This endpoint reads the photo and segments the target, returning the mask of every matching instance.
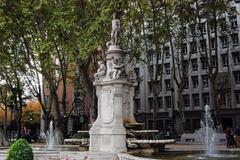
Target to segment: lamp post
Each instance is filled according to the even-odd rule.
[[[79,116],[79,120],[82,125],[82,129],[85,129],[85,123],[84,125],[85,119],[85,118],[83,106],[83,101],[82,97],[77,97],[73,100],[72,105],[72,106],[74,109],[79,108],[79,113],[77,113],[77,116]]]

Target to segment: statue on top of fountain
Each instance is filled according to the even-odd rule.
[[[113,45],[119,45],[119,41],[120,37],[119,38],[120,34],[120,22],[117,18],[116,20],[116,13],[113,13],[112,27],[111,34],[111,40],[113,43]]]
[[[111,34],[111,41],[107,42],[107,48],[111,47],[109,46],[112,45],[119,46],[120,36],[120,20],[116,18],[116,13],[113,13],[112,27]]]
[[[136,82],[136,76],[132,60],[129,53],[127,53],[121,49],[119,45],[120,37],[120,20],[116,18],[116,13],[113,13],[112,27],[111,34],[111,40],[106,43],[106,45],[108,49],[106,53],[106,67],[103,62],[99,62],[98,67],[97,73],[94,74],[94,82],[109,81],[123,79],[127,79],[128,81],[133,83]]]

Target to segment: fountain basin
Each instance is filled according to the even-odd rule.
[[[204,149],[204,145],[200,144],[182,144],[176,143],[178,144],[170,144],[166,145],[166,150],[164,151],[158,152],[154,152],[154,148],[144,149],[134,150],[130,151],[127,153],[118,153],[119,159],[130,160],[216,160],[235,160],[240,159],[240,155],[239,148],[226,148],[226,145],[217,145],[216,147],[216,151],[214,154],[206,155]]]
[[[235,160],[240,159],[240,153],[237,151],[224,151],[220,152],[217,154],[210,155],[206,155],[201,151],[170,151],[166,152],[162,152],[158,154],[154,154],[141,152],[129,154],[122,153],[118,154],[119,159],[130,160]]]

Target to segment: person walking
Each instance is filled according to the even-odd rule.
[[[234,137],[232,132],[232,128],[228,127],[226,131],[226,136],[227,142],[226,147],[229,148],[233,147],[237,147]]]

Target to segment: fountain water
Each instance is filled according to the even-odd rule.
[[[53,125],[53,121],[50,121],[49,128],[49,130],[47,132],[47,148],[48,150],[52,150],[54,146],[55,142],[54,134]]]
[[[203,133],[202,138],[204,138],[203,140],[205,155],[209,156],[214,155],[216,155],[216,151],[215,138],[216,132],[214,122],[211,116],[210,109],[210,108],[207,104],[205,107],[205,112],[203,117],[201,121],[201,126]]]

